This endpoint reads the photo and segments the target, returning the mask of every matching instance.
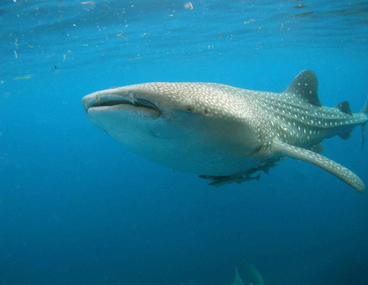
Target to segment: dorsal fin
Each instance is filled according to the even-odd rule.
[[[340,103],[335,107],[335,108],[339,109],[341,112],[351,115],[353,114],[351,110],[350,109],[350,103],[348,101],[344,101]]]
[[[293,94],[298,95],[309,103],[318,107],[322,106],[319,100],[318,95],[318,81],[316,76],[313,71],[309,70],[304,70],[296,76],[292,82],[284,92]]]

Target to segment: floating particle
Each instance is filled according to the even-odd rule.
[[[193,10],[194,8],[193,4],[190,2],[188,2],[184,4],[184,9],[187,10]]]
[[[94,1],[85,1],[80,3],[83,5],[84,5],[84,9],[88,11],[89,11],[95,8],[96,5]]]
[[[128,61],[133,61],[142,59],[141,58],[140,53],[139,55],[138,53],[136,57],[128,58]]]
[[[254,17],[253,19],[248,20],[250,21],[245,21],[242,23],[247,24],[248,24],[252,22],[256,22],[255,21]]]
[[[295,9],[298,9],[307,8],[308,6],[300,4],[296,5],[298,6],[294,6]]]
[[[86,2],[81,2],[82,5],[90,5],[95,6],[95,2],[93,1],[84,1]]]

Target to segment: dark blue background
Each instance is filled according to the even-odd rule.
[[[141,7],[137,5],[135,14],[131,11],[120,18],[114,17],[133,3],[105,2],[86,4],[61,2],[48,6],[39,1],[34,4],[20,2],[3,5],[4,34],[1,38],[2,52],[0,97],[0,284],[158,284],[208,284],[231,285],[236,265],[245,283],[252,281],[239,263],[240,259],[253,263],[263,276],[266,285],[287,284],[368,284],[368,202],[367,195],[358,193],[333,176],[311,165],[291,159],[283,161],[267,175],[263,174],[260,181],[214,188],[194,175],[176,172],[152,163],[129,152],[90,123],[81,105],[81,98],[89,93],[114,86],[153,81],[202,81],[223,83],[243,88],[281,92],[302,69],[313,69],[319,78],[321,103],[331,107],[347,99],[356,113],[363,108],[368,89],[367,25],[359,19],[367,10],[356,4],[347,16],[317,18],[320,14],[327,15],[332,3],[328,1],[311,15],[292,18],[300,10],[292,8],[300,2],[276,2],[271,8],[252,2],[249,9],[244,8],[247,3],[231,3],[216,10],[214,1],[194,3],[194,11],[178,11],[183,3],[176,1]],[[357,128],[347,142],[335,137],[325,143],[325,155],[354,171],[368,184],[368,147],[360,151],[361,133]],[[234,28],[233,16],[244,22],[254,18],[248,25],[254,25],[246,36]],[[99,29],[116,29],[97,37],[96,27],[99,17],[103,24]],[[16,21],[36,18],[39,22],[28,27]],[[351,29],[345,34],[337,34],[338,27]],[[74,22],[77,29],[74,36],[69,34]],[[126,39],[116,36],[120,31],[126,33]],[[207,42],[206,33],[212,35],[212,41]],[[59,21],[54,13],[63,15]],[[194,22],[187,26],[190,16]],[[355,18],[358,27],[351,25]]]

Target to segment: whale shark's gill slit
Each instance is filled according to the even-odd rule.
[[[141,99],[137,98],[136,101],[133,102],[134,105],[139,106],[150,108],[155,110],[161,114],[161,112],[159,108],[151,102],[147,100],[143,99]]]

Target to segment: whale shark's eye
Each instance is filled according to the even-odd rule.
[[[187,112],[192,112],[193,110],[194,109],[190,106],[187,106],[186,109]]]

